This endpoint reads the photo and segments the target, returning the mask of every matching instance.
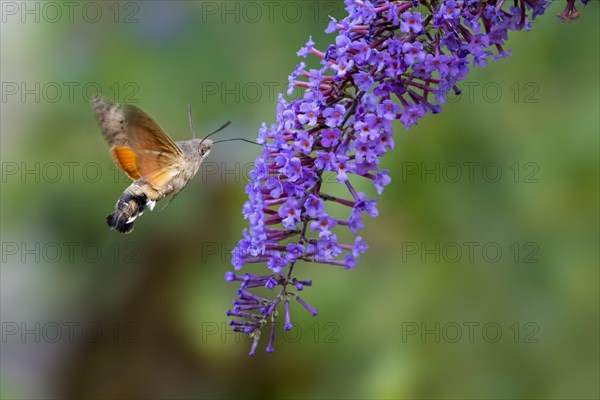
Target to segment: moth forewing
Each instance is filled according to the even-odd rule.
[[[120,105],[102,96],[95,96],[92,103],[96,118],[102,133],[109,146],[128,146],[127,134],[125,122],[125,115]]]
[[[177,145],[159,125],[148,115],[140,109],[134,106],[128,105],[125,112],[128,140],[137,158],[137,170],[142,177],[157,190],[164,193],[168,192],[172,181],[184,167],[186,160],[181,150]]]

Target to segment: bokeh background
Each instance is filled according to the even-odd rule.
[[[380,218],[368,221],[362,235],[370,247],[355,270],[349,271],[318,265],[301,265],[298,276],[314,280],[302,296],[320,311],[316,319],[293,303],[294,330],[285,335],[279,329],[275,354],[265,353],[266,339],[253,359],[247,356],[251,342],[228,331],[226,314],[238,286],[224,282],[224,273],[231,269],[229,254],[246,224],[241,215],[245,182],[258,148],[240,141],[217,145],[199,174],[165,211],[144,214],[132,235],[122,236],[109,230],[104,221],[128,180],[115,170],[87,100],[98,90],[117,101],[135,103],[148,112],[177,140],[190,138],[186,107],[192,105],[197,132],[208,132],[229,119],[233,123],[220,137],[255,138],[261,121],[274,121],[276,98],[298,60],[295,54],[311,34],[318,48],[325,49],[333,39],[324,33],[328,15],[344,17],[342,1],[208,2],[193,1],[101,2],[2,2],[1,221],[1,396],[8,399],[61,398],[568,398],[599,398],[599,44],[599,3],[582,7],[582,19],[563,25],[554,16],[564,5],[555,3],[530,32],[514,33],[508,43],[514,55],[472,72],[460,97],[452,97],[440,115],[428,116],[409,132],[397,126],[396,149],[383,160],[393,179],[379,203]],[[253,265],[248,272],[265,270]]]

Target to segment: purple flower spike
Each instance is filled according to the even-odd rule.
[[[365,226],[364,217],[378,217],[377,196],[356,191],[362,179],[372,184],[372,190],[364,192],[380,195],[391,182],[390,171],[380,168],[382,157],[395,147],[393,121],[397,121],[408,130],[428,114],[439,113],[449,93],[459,94],[458,83],[465,79],[470,70],[511,54],[504,46],[509,31],[530,30],[532,18],[544,13],[549,4],[547,0],[515,0],[511,1],[481,0],[345,0],[347,17],[338,21],[333,18],[325,30],[335,37],[320,50],[311,38],[296,54],[317,59],[299,63],[289,77],[288,94],[298,89],[302,95],[288,102],[280,93],[275,123],[260,126],[257,142],[263,146],[246,187],[248,198],[241,212],[249,224],[231,255],[235,271],[258,264],[267,270],[265,274],[240,276],[228,271],[226,281],[243,281],[233,308],[228,314],[246,322],[233,322],[233,329],[253,336],[251,355],[255,353],[262,328],[271,322],[267,352],[274,351],[275,324],[280,315],[277,309],[283,301],[285,312],[284,330],[292,330],[289,300],[293,296],[310,314],[317,315],[317,311],[295,293],[313,284],[310,280],[302,280],[297,277],[302,262],[320,263],[346,270],[354,269],[369,246],[358,233]],[[558,17],[570,22],[579,16],[574,0],[567,0],[565,9]],[[264,288],[270,289],[273,299],[268,299],[249,293]],[[306,70],[308,64],[320,67]]]

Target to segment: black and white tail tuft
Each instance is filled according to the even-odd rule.
[[[145,193],[134,193],[129,190],[124,190],[115,207],[115,211],[107,217],[107,223],[111,229],[121,233],[127,234],[133,232],[133,221],[139,216],[148,208],[152,210],[155,204],[155,201],[150,201]]]

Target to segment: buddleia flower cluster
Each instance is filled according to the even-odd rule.
[[[246,188],[248,199],[243,206],[243,215],[250,223],[231,255],[235,272],[228,272],[224,279],[240,283],[232,309],[227,311],[232,329],[254,338],[249,355],[254,355],[265,325],[269,328],[266,351],[273,352],[276,329],[283,313],[283,330],[293,329],[289,303],[298,303],[315,316],[318,311],[299,295],[313,281],[296,275],[300,263],[321,263],[347,269],[354,269],[368,246],[358,233],[363,228],[365,216],[378,217],[377,201],[356,189],[356,180],[363,179],[371,183],[379,196],[390,181],[389,171],[379,167],[381,157],[394,148],[393,121],[399,121],[407,130],[428,113],[438,113],[449,92],[460,93],[456,83],[466,78],[470,69],[509,55],[504,45],[509,30],[529,30],[533,19],[544,13],[550,2],[542,0],[455,0],[375,1],[345,0],[347,17],[339,21],[332,19],[325,32],[335,34],[335,44],[319,49],[311,39],[296,53],[303,58],[313,57],[318,68],[309,68],[303,59],[289,77],[288,94],[301,87],[303,96],[289,101],[279,94],[276,122],[269,126],[263,123],[258,136],[263,152],[257,159]],[[323,184],[326,176],[336,176],[335,195]],[[262,273],[237,272],[251,264],[263,265]],[[569,0],[563,19],[574,16],[574,3]]]

